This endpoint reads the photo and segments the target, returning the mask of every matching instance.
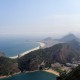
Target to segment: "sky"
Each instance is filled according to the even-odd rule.
[[[79,34],[80,32],[80,0],[0,0],[0,36],[25,36],[23,35],[28,36],[58,36],[63,35],[68,33],[72,33]]]

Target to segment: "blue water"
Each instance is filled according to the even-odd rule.
[[[12,57],[24,52],[34,48],[38,46],[39,46],[39,44],[35,42],[32,42],[28,40],[18,39],[1,39],[0,42],[0,52],[4,52],[5,53],[7,57]]]
[[[22,73],[8,78],[0,79],[1,80],[56,80],[56,78],[57,76],[50,73],[41,71],[37,71],[37,72],[26,73]]]

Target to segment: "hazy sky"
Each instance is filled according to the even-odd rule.
[[[67,32],[79,33],[80,29],[80,0],[0,0],[0,36],[3,35],[24,35],[33,36],[31,35],[38,36],[38,35],[41,36],[43,35],[46,36],[59,35],[69,33]]]

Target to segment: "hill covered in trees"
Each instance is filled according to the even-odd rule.
[[[17,61],[9,58],[4,57],[0,57],[0,76],[9,75],[14,74],[14,73],[19,71],[18,66],[19,65],[15,62]]]
[[[67,62],[72,62],[72,59],[75,58],[75,60],[79,60],[78,59],[80,55],[80,53],[79,48],[75,47],[78,46],[79,47],[77,43],[76,42],[72,44],[72,40],[71,42],[65,43],[63,43],[57,44],[49,48],[44,49],[40,49],[32,52],[22,57],[18,60],[19,62],[19,68],[25,70],[25,69],[28,70],[29,69],[30,70],[34,70],[38,69],[38,65],[40,65],[44,60],[45,66],[49,66],[48,67],[52,64],[56,62],[58,62],[62,64],[69,63]],[[73,45],[74,44],[76,45]],[[26,68],[27,67],[29,68]]]

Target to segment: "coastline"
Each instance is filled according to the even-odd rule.
[[[39,46],[30,50],[24,52],[20,54],[19,54],[21,57],[25,55],[25,54],[29,54],[31,52],[36,50],[45,48],[45,43],[41,42],[36,42],[39,43]],[[0,79],[5,78],[7,78],[20,73],[19,71],[18,73],[14,73],[13,75],[4,76],[0,76]],[[18,58],[18,55],[16,56],[10,57],[8,58],[14,59]],[[25,73],[34,72],[35,72],[39,70],[34,70],[36,71],[29,71]]]
[[[23,56],[30,53],[31,52],[39,49],[43,49],[45,47],[45,43],[41,42],[35,42],[40,44],[39,45],[39,46],[30,50],[24,52],[16,56],[10,57],[8,57],[14,59],[18,58],[18,56],[22,57]]]
[[[45,43],[41,42],[37,42],[40,44],[40,48],[42,49],[46,48]]]
[[[59,76],[59,73],[58,72],[51,69],[47,70],[41,70],[49,73],[50,73],[54,75]],[[12,75],[4,76],[0,76],[0,79],[8,78],[21,73],[22,72],[17,72],[19,73],[15,73]],[[35,70],[33,71],[27,71],[24,73],[30,73],[35,72],[40,70]]]
[[[55,75],[59,76],[59,72],[55,71],[51,69],[47,70],[43,70],[43,71],[51,73]]]
[[[0,79],[8,77],[9,76],[0,76]]]
[[[59,72],[56,71],[51,69],[47,69],[49,70],[42,70],[43,71],[50,73],[54,75],[59,76]],[[40,70],[35,70],[33,71],[27,71],[24,73],[29,73],[33,72],[40,71]]]
[[[18,72],[11,75],[7,75],[9,76],[6,75],[4,76],[0,76],[0,79],[12,77],[13,76],[21,73],[22,72]]]

